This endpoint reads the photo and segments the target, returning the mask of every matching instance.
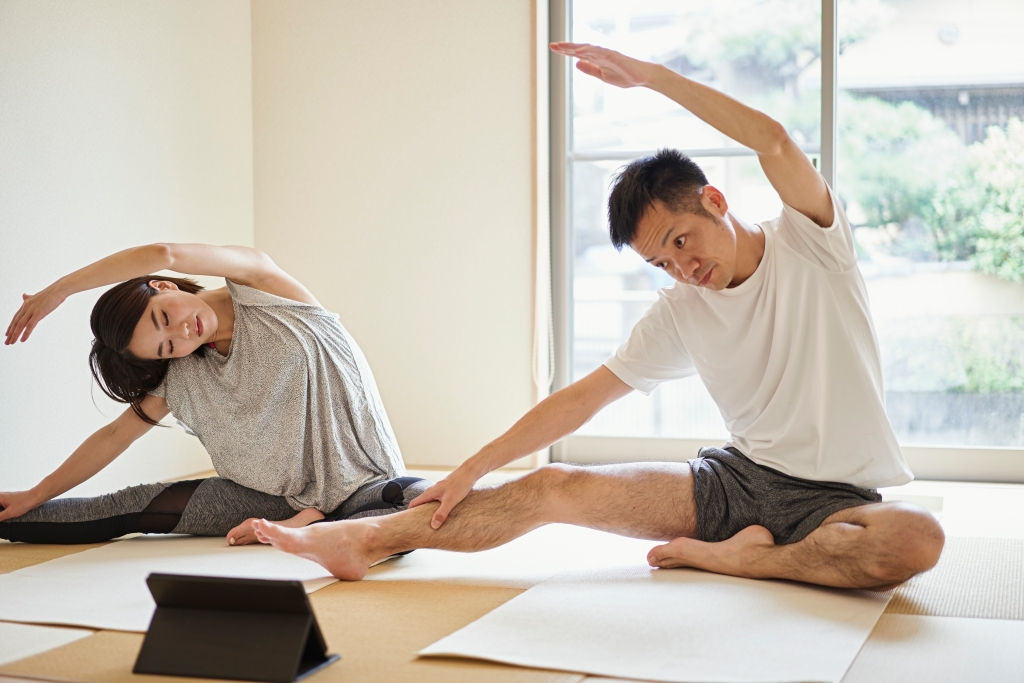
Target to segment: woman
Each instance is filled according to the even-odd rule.
[[[40,543],[93,543],[133,532],[226,535],[230,545],[255,543],[251,519],[264,518],[295,527],[323,520],[384,514],[405,508],[430,483],[404,476],[404,463],[366,360],[335,314],[326,311],[306,288],[260,251],[246,247],[191,244],[155,244],[121,251],[68,275],[25,300],[6,331],[5,345],[27,340],[38,322],[74,293],[120,282],[101,296],[90,315],[94,338],[90,359],[93,376],[110,398],[131,406],[114,421],[91,436],[58,468],[30,491],[0,493],[0,539]],[[202,480],[136,486],[97,498],[53,499],[99,472],[169,413],[204,443],[219,476]],[[227,287],[207,291],[191,280],[147,275],[164,269],[182,273],[225,277]]]

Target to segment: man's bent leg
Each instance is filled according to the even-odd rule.
[[[762,526],[747,527],[728,540],[717,543],[707,543],[688,538],[680,538],[652,550],[648,557],[652,565],[663,567],[692,567],[741,577],[788,579],[835,587],[881,589],[892,587],[935,565],[944,544],[944,533],[935,518],[917,506],[897,502],[871,504],[844,509],[832,514],[814,531],[801,541],[787,545],[775,545],[771,533]]]
[[[696,536],[696,513],[693,500],[693,477],[686,463],[641,463],[588,467],[550,465],[497,487],[474,490],[454,509],[443,526],[435,531],[429,523],[437,504],[429,504],[384,517],[317,524],[294,530],[267,523],[253,525],[261,541],[318,562],[340,579],[360,580],[372,563],[396,553],[417,548],[435,548],[466,552],[480,551],[501,545],[547,523],[568,523],[639,538],[662,540]]]

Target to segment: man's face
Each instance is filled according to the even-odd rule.
[[[647,209],[638,223],[636,235],[630,246],[643,258],[654,266],[664,270],[676,281],[720,291],[731,285],[736,270],[737,242],[735,231],[725,219],[727,206],[721,193],[707,185],[702,192],[701,203],[710,216],[689,212],[675,212],[659,200],[655,200]]]

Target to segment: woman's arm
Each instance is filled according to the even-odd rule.
[[[27,340],[39,321],[54,310],[69,296],[83,291],[116,283],[162,270],[171,270],[182,274],[217,276],[276,295],[304,303],[319,305],[310,292],[300,283],[282,270],[265,253],[249,247],[159,243],[122,250],[61,278],[35,295],[23,294],[23,304],[7,328],[5,345]]]
[[[87,438],[57,469],[29,491],[0,493],[0,521],[18,517],[89,479],[109,464],[128,448],[132,443],[153,427],[142,420],[129,408],[116,419]],[[143,410],[157,421],[166,416],[169,411],[163,398],[149,395],[141,403]]]

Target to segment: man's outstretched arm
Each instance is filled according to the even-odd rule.
[[[614,51],[592,45],[572,43],[552,43],[551,48],[554,52],[578,59],[577,68],[584,73],[619,87],[646,87],[668,97],[730,138],[755,151],[768,180],[784,202],[824,227],[830,226],[834,220],[832,204],[824,180],[780,123],[763,113],[745,105],[718,91],[677,74],[666,67],[630,58]]]
[[[574,432],[607,405],[631,392],[632,388],[623,382],[603,365],[584,378],[549,396],[528,412],[507,431],[466,461],[450,475],[430,488],[410,503],[410,508],[432,501],[439,501],[440,505],[432,517],[431,525],[435,530],[442,525],[453,508],[464,499],[476,482],[484,475],[513,461],[541,450]]]

